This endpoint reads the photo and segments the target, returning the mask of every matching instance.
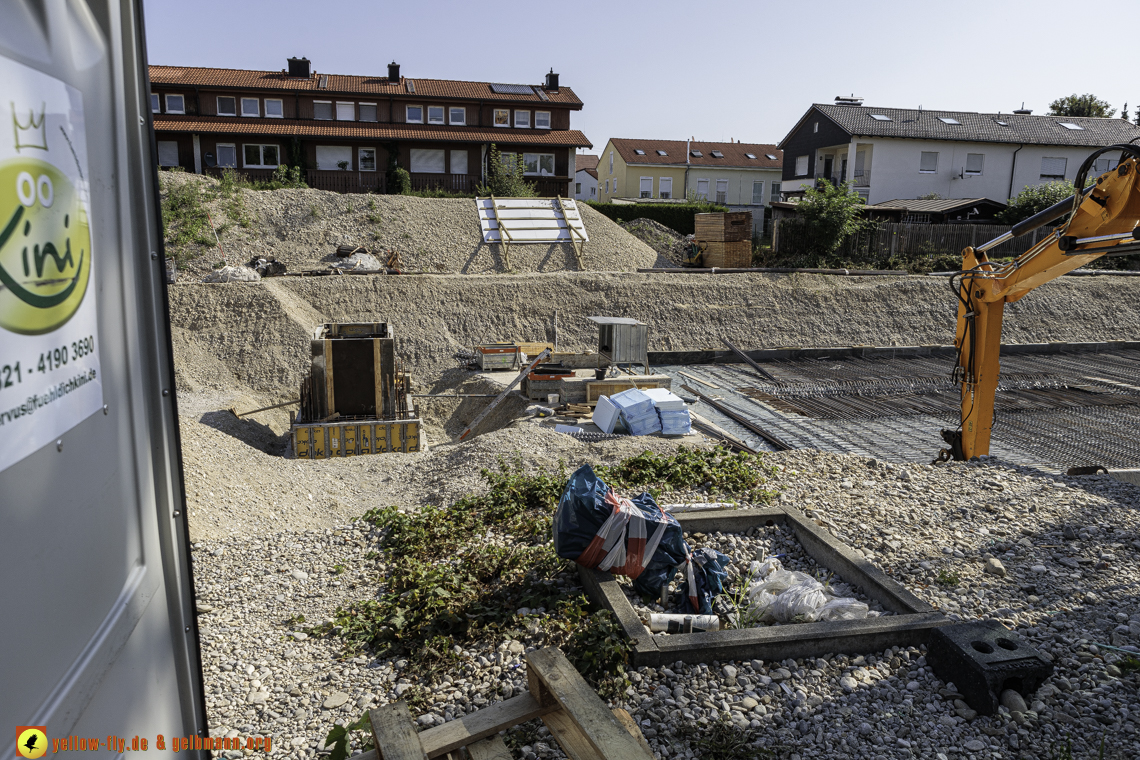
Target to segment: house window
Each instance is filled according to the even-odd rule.
[[[764,205],[764,196],[763,191],[764,181],[754,181],[752,185],[752,205]]]
[[[596,194],[596,187],[591,187],[590,190],[590,194],[593,198]]]
[[[510,109],[501,109],[495,108],[493,114],[493,123],[495,127],[510,127]]]
[[[1098,174],[1102,174],[1108,171],[1110,171],[1116,168],[1119,160],[1107,158],[1100,158],[1095,161],[1095,172]]]
[[[609,155],[609,174],[611,175],[613,174],[614,158],[614,154],[612,150]]]
[[[717,180],[716,185],[716,202],[722,204],[727,202],[728,180]]]
[[[697,196],[702,199],[707,201],[709,197],[709,179],[698,179],[697,184]]]
[[[352,148],[348,146],[323,146],[317,145],[316,150],[317,169],[326,171],[345,170],[350,170],[352,166]]]
[[[813,133],[818,133],[819,124],[818,121],[813,123]]]
[[[535,128],[544,129],[551,129],[551,116],[550,112],[542,111],[535,111]]]
[[[605,180],[605,193],[609,193],[610,192],[609,187],[609,179]]]
[[[672,195],[671,189],[672,187],[672,177],[661,177],[658,179],[659,191],[659,197],[663,199],[671,199]]]
[[[1042,157],[1040,179],[1044,181],[1063,180],[1067,169],[1067,158],[1059,157]]]
[[[580,196],[582,191],[582,185],[580,182],[576,182],[578,183],[575,183],[575,194],[576,196]]]
[[[166,112],[172,114],[181,114],[185,113],[184,104],[184,96],[180,94],[168,94],[165,96],[166,104]]]
[[[260,104],[258,98],[241,98],[241,115],[244,117],[260,117]]]
[[[279,162],[278,158],[279,154],[277,145],[267,145],[245,144],[243,148],[244,167],[267,167],[274,168],[278,166]]]
[[[639,198],[652,198],[653,177],[640,177],[640,181]]]
[[[554,176],[554,154],[547,154],[523,153],[525,169],[524,173],[529,175]]]
[[[797,177],[802,176],[806,176],[808,173],[808,155],[796,157],[795,170],[795,174]]]
[[[158,113],[161,111],[160,102],[160,96],[156,93],[150,93],[151,107],[152,113]]]
[[[336,116],[337,120],[346,121],[355,121],[355,102],[336,102]]]
[[[428,124],[444,124],[444,106],[428,106]]]
[[[514,128],[530,128],[530,111],[516,110],[514,114]]]
[[[465,121],[466,109],[462,107],[453,107],[449,109],[449,116],[450,124],[455,125],[465,125]]]
[[[373,148],[360,148],[358,151],[358,166],[360,171],[376,171],[376,150]]]
[[[216,144],[217,160],[217,167],[230,168],[236,167],[236,146],[233,144]]]
[[[264,104],[266,117],[277,118],[283,118],[283,101],[280,99],[265,99]]]
[[[237,116],[237,102],[235,97],[219,96],[217,99],[217,114],[221,116]]]
[[[966,159],[965,174],[971,176],[980,176],[983,172],[984,158],[984,154],[967,154]]]
[[[930,152],[922,151],[920,158],[920,173],[936,173],[938,161],[938,152]]]
[[[414,173],[436,173],[441,174],[445,173],[445,151],[441,149],[411,149],[410,164],[410,171]]]
[[[468,173],[468,152],[464,149],[450,151],[450,173],[464,175]]]
[[[615,178],[613,182],[613,191],[615,195],[618,193],[618,182],[616,178]]]
[[[363,122],[374,122],[378,121],[378,116],[377,105],[373,103],[361,103],[359,106],[359,120]]]
[[[173,167],[179,165],[179,160],[178,143],[175,141],[157,141],[158,157],[158,162],[160,167]]]
[[[781,183],[777,182],[771,183],[770,196],[770,202],[777,202],[780,200],[781,192]]]
[[[406,106],[406,119],[407,123],[423,123],[423,106],[410,106]]]
[[[333,118],[332,101],[314,101],[314,118],[318,120],[332,120]]]

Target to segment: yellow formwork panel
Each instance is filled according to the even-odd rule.
[[[295,456],[300,459],[320,459],[378,453],[415,452],[421,450],[421,419],[395,421],[295,424],[291,430],[292,446]]]

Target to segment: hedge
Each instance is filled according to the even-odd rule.
[[[623,204],[588,202],[590,207],[617,222],[626,222],[641,218],[651,219],[683,235],[693,234],[695,230],[695,214],[706,213],[728,212],[729,208],[711,203],[657,204]]]

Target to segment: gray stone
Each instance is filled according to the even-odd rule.
[[[770,672],[771,678],[775,681],[782,681],[791,678],[791,672],[785,668],[777,668]]]
[[[308,579],[308,574],[306,572],[299,569],[294,569],[290,571],[290,575],[295,579],[301,581]]]
[[[297,632],[292,632],[290,635],[297,641],[302,641],[307,640],[308,634],[299,631]]]
[[[343,692],[335,691],[326,698],[322,705],[322,709],[333,709],[338,708],[345,704],[350,700],[350,696]]]
[[[508,644],[508,650],[511,654],[516,655],[522,655],[525,651],[525,646],[521,642],[517,641],[510,641]]]
[[[723,672],[726,678],[732,679],[736,678],[738,672],[737,668],[732,665],[724,665],[723,668]]]
[[[1030,567],[1031,572],[1042,574],[1048,572],[1048,570],[1046,566],[1042,564],[1037,564]]]
[[[979,740],[976,739],[965,742],[964,747],[971,752],[980,752],[986,749],[987,745]]]
[[[839,682],[844,691],[848,693],[852,692],[858,687],[858,682],[853,678],[849,676],[843,676]]]
[[[865,722],[860,724],[858,731],[860,735],[865,736],[871,735],[873,729],[871,724]]]
[[[1077,540],[1079,534],[1078,529],[1070,525],[1065,525],[1062,531],[1063,537],[1067,540]]]
[[[267,692],[263,691],[256,691],[250,693],[247,698],[247,702],[254,705],[259,704],[265,704],[271,695]]]
[[[1006,689],[1001,694],[1000,700],[1002,705],[1012,712],[1026,712],[1028,708],[1022,695],[1012,689]]]
[[[984,568],[984,573],[1003,577],[1007,574],[1007,571],[999,559],[995,558],[991,558],[986,561]]]

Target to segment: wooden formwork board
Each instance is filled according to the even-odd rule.
[[[417,419],[392,421],[362,421],[311,423],[295,423],[291,429],[291,444],[294,455],[299,459],[321,459],[385,453],[406,453],[420,451],[422,446],[421,435],[422,420]]]
[[[644,389],[651,388],[671,388],[671,378],[666,375],[661,376],[637,376],[633,378],[616,378],[598,381],[586,382],[586,403],[596,403],[600,395],[611,396],[617,393],[634,388]]]

